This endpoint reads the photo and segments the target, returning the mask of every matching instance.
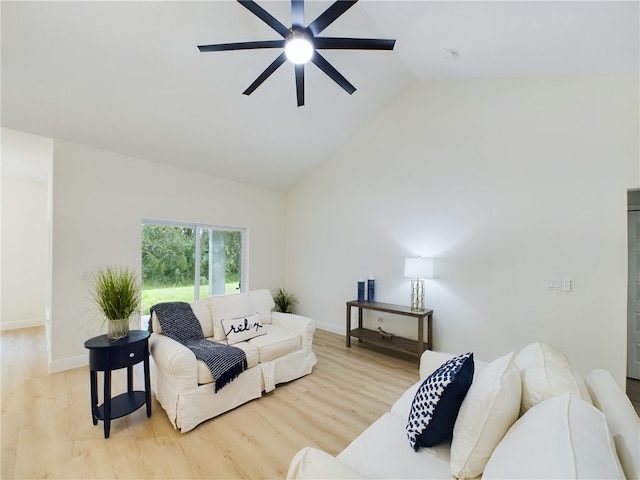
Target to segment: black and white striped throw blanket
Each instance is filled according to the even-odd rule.
[[[194,353],[196,358],[205,362],[209,369],[215,382],[215,393],[236,378],[247,368],[247,360],[245,352],[239,348],[206,340],[199,322],[188,303],[184,302],[166,302],[157,304],[151,307],[150,313],[155,313],[164,334],[189,348]]]

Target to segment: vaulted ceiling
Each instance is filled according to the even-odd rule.
[[[66,140],[247,183],[287,191],[414,82],[431,78],[469,78],[498,76],[639,73],[639,4],[635,1],[441,1],[362,0],[322,32],[327,36],[336,36],[398,39],[394,52],[324,51],[323,55],[358,89],[351,97],[313,64],[306,67],[306,106],[297,108],[293,67],[286,62],[249,97],[241,94],[280,52],[273,50],[258,50],[200,53],[196,45],[282,38],[236,1],[27,1],[2,1],[2,127]],[[284,25],[291,25],[289,1],[257,1]],[[322,0],[306,0],[305,19],[309,23],[333,2]]]

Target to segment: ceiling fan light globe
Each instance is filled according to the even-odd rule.
[[[285,53],[288,60],[295,64],[305,64],[312,58],[314,49],[312,43],[304,36],[294,35],[287,40],[285,46]]]

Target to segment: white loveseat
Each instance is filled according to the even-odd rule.
[[[197,359],[191,350],[178,342],[164,335],[154,313],[151,318],[152,332],[150,339],[151,367],[151,383],[157,399],[167,414],[173,426],[185,433],[206,420],[221,414],[273,390],[277,384],[287,382],[311,373],[313,367],[317,362],[312,346],[315,329],[315,321],[303,316],[272,311],[274,302],[269,290],[256,290],[251,292],[222,296],[212,296],[191,303],[191,307],[202,328],[205,339],[228,344],[222,322],[251,316],[257,313],[265,334],[232,345],[246,352],[248,368],[230,383],[216,393],[213,378],[205,363]]]
[[[414,397],[422,381],[453,356],[428,350],[422,355],[420,369],[421,380],[407,390],[391,408],[335,457],[315,448],[307,447],[298,452],[291,461],[287,479],[383,478],[392,479],[493,478],[630,478],[640,478],[640,421],[630,401],[606,370],[595,370],[584,379],[579,377],[562,354],[555,349],[536,342],[517,354],[511,353],[488,364],[476,361],[473,381],[461,405],[450,440],[433,447],[414,450],[410,447],[405,428]]]

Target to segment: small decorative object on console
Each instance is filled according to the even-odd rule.
[[[357,301],[361,303],[365,301],[365,283],[364,278],[360,277],[358,280]]]
[[[384,331],[381,327],[377,327],[377,330],[381,337],[381,338],[386,339],[392,340],[395,334]]]
[[[374,276],[370,273],[367,284],[368,289],[367,294],[367,301],[370,302],[374,302],[375,300],[375,280]]]

